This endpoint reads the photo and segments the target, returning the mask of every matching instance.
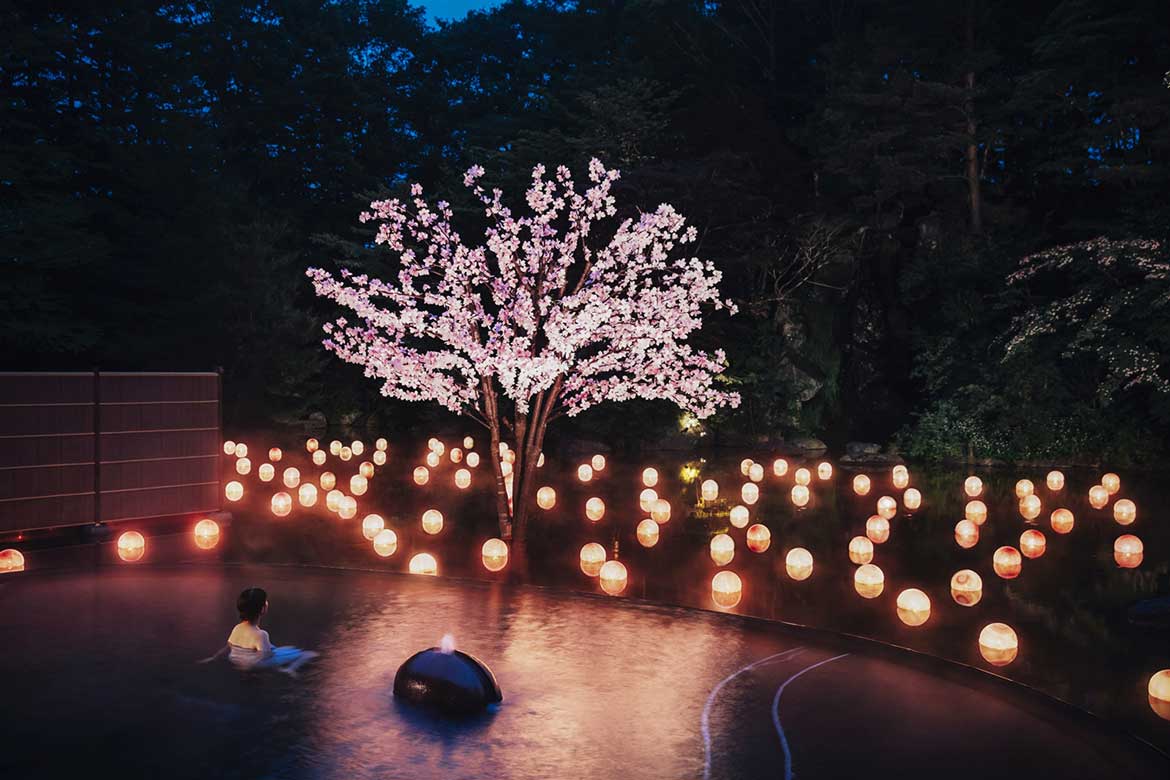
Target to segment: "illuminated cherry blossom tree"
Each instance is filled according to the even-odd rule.
[[[514,565],[524,569],[527,520],[536,491],[535,470],[548,424],[562,414],[575,415],[605,401],[662,398],[703,419],[722,406],[737,406],[738,395],[719,389],[717,377],[727,363],[723,351],[703,352],[687,342],[707,310],[736,309],[717,292],[721,274],[713,265],[683,251],[696,240],[696,230],[668,203],[619,222],[611,188],[620,175],[594,159],[589,165],[589,187],[579,193],[568,169],[560,166],[550,179],[543,165],[534,167],[523,214],[514,213],[497,189],[488,191],[481,185],[482,167],[468,169],[463,180],[482,204],[487,221],[480,244],[465,241],[454,225],[449,203],[427,204],[419,184],[411,185],[411,198],[374,201],[360,219],[378,223],[376,243],[386,246],[397,258],[386,280],[342,270],[336,275],[317,267],[307,270],[317,293],[349,311],[326,327],[325,347],[382,383],[382,395],[413,401],[433,401],[482,423],[489,431],[501,534],[512,539]],[[512,477],[504,478],[499,444],[510,439],[516,443]]]

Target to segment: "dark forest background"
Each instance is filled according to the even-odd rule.
[[[462,170],[479,162],[491,182],[519,195],[535,161],[580,168],[594,154],[623,171],[619,201],[649,207],[671,201],[701,229],[701,254],[717,262],[742,313],[710,321],[702,338],[726,348],[744,405],[707,423],[716,437],[760,436],[892,442],[917,458],[1163,460],[1170,437],[1170,278],[1163,267],[1170,224],[1170,4],[1163,0],[595,0],[513,3],[432,29],[419,8],[403,2],[276,0],[268,2],[2,2],[0,9],[0,368],[190,369],[223,366],[231,421],[294,420],[318,411],[334,421],[372,414],[385,426],[407,426],[429,413],[381,399],[371,383],[321,350],[319,324],[330,312],[315,300],[302,272],[309,264],[370,261],[356,216],[370,198],[413,181],[456,199]],[[640,439],[676,431],[677,411],[630,405],[597,411],[572,424],[598,438]],[[1057,247],[1047,275],[1012,278],[1025,257]]]

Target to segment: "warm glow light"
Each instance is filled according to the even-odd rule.
[[[1020,499],[1019,504],[1019,509],[1021,516],[1028,520],[1033,520],[1040,516],[1042,509],[1041,501],[1038,495],[1033,494],[1029,494]]]
[[[873,515],[868,518],[866,524],[866,535],[874,544],[882,544],[888,540],[890,531],[889,520],[879,515]]]
[[[817,469],[817,475],[820,480],[827,480],[831,478],[833,474],[833,465],[826,461],[818,464]]]
[[[476,452],[469,452],[466,457],[465,461],[467,466],[471,468],[477,468],[480,463],[480,455]]]
[[[342,447],[342,443],[338,440],[332,440],[329,445],[329,453],[334,456],[339,455]]]
[[[376,553],[382,557],[388,557],[393,555],[397,549],[397,534],[391,529],[386,528],[377,533],[373,539],[373,547]]]
[[[1060,508],[1052,512],[1050,519],[1051,526],[1054,532],[1061,534],[1067,534],[1074,528],[1075,518],[1070,510],[1064,508]]]
[[[419,466],[414,469],[413,474],[413,480],[416,485],[425,485],[429,480],[429,470],[424,466]]]
[[[950,582],[950,590],[953,600],[958,604],[965,607],[971,607],[975,605],[981,600],[983,585],[980,575],[971,569],[963,569],[953,575]]]
[[[224,454],[230,456],[235,454],[237,445],[234,441],[230,440],[226,440],[223,444],[223,450]]]
[[[373,464],[376,466],[382,466],[386,464],[387,460],[387,452],[378,450],[374,452],[372,456]]]
[[[908,626],[915,627],[926,623],[930,616],[931,606],[929,598],[922,590],[911,588],[900,592],[896,600],[896,608],[899,619]]]
[[[639,506],[643,512],[648,512],[652,511],[654,505],[658,498],[657,492],[653,489],[649,488],[644,488],[639,495]]]
[[[1029,529],[1022,533],[1020,539],[1020,551],[1023,556],[1032,559],[1040,558],[1044,553],[1046,549],[1046,540],[1043,534],[1039,530]]]
[[[701,487],[701,496],[704,501],[713,501],[717,499],[719,490],[718,483],[712,479],[707,479],[702,482]]]
[[[343,461],[347,461],[351,460],[353,456],[353,452],[351,447],[347,446],[343,446],[339,452],[337,457],[338,457]]]
[[[314,465],[321,466],[326,462],[327,454],[324,450],[319,450],[312,452],[312,461]]]
[[[878,501],[876,507],[878,515],[888,520],[893,518],[897,512],[897,503],[895,499],[889,496],[882,496]]]
[[[750,513],[747,507],[742,505],[736,505],[729,511],[729,520],[732,525],[737,528],[741,528],[746,527],[749,521]]]
[[[750,482],[742,485],[741,490],[741,498],[744,503],[748,505],[753,505],[758,501],[760,493],[758,485]]]
[[[761,553],[765,551],[769,548],[771,541],[771,532],[767,527],[761,524],[754,524],[747,530],[746,537],[746,545],[752,552]]]
[[[383,452],[387,451],[388,447],[388,442],[386,438],[381,437],[375,440],[375,450]]]
[[[436,468],[440,465],[441,457],[437,453],[432,451],[426,455],[425,460],[426,465],[431,468]]]
[[[284,485],[289,488],[294,488],[298,486],[300,482],[300,474],[299,470],[293,467],[289,467],[283,472],[282,479]]]
[[[230,481],[225,486],[225,497],[230,501],[239,501],[243,496],[244,492],[243,485],[237,481]]]
[[[438,438],[431,437],[428,441],[428,449],[441,457],[446,449],[444,444]]]
[[[136,562],[140,560],[144,557],[145,549],[145,539],[142,534],[136,531],[128,531],[121,534],[117,540],[117,552],[120,558],[126,562]]]
[[[600,584],[603,591],[609,595],[615,596],[620,594],[627,586],[628,574],[625,565],[616,560],[610,560],[603,564],[599,573]]]
[[[308,438],[305,444],[307,452],[313,453],[319,450],[319,441],[315,438]]]
[[[483,564],[486,569],[491,572],[498,572],[505,568],[508,560],[509,551],[506,543],[500,539],[496,538],[491,538],[484,543],[481,550],[481,555]]]
[[[274,515],[278,517],[284,517],[290,515],[292,508],[292,497],[287,493],[282,491],[273,495],[270,502],[271,510]]]
[[[360,474],[356,474],[351,477],[350,482],[350,491],[353,495],[358,496],[365,494],[368,489],[368,480]]]
[[[907,510],[916,510],[920,508],[922,500],[922,496],[919,490],[912,488],[908,488],[903,495],[903,503]]]
[[[862,536],[855,536],[850,541],[848,548],[848,553],[850,561],[856,564],[865,564],[873,561],[874,551],[874,546],[872,541],[868,537]]]
[[[671,517],[672,511],[670,503],[665,499],[659,498],[653,504],[651,508],[651,518],[660,525],[668,523]]]
[[[1109,495],[1114,495],[1120,491],[1120,477],[1115,473],[1110,472],[1103,475],[1100,484],[1108,491]],[[237,455],[239,455],[239,448],[237,445]]]
[[[763,465],[757,463],[753,463],[750,468],[748,474],[749,479],[757,483],[762,481],[764,477]]]
[[[592,456],[590,464],[592,468],[596,473],[604,470],[606,466],[606,458],[600,454],[596,454]]]
[[[786,572],[793,580],[800,581],[807,579],[811,576],[813,568],[813,558],[810,552],[806,548],[797,547],[790,550],[786,557],[785,564]]]
[[[1115,521],[1122,525],[1130,525],[1136,520],[1136,506],[1133,501],[1126,499],[1121,499],[1115,502],[1113,509]]]
[[[1004,666],[1010,663],[1018,656],[1018,638],[1016,632],[1006,624],[997,622],[986,625],[979,634],[978,644],[980,653],[987,662],[995,666]]]
[[[248,453],[248,449],[247,445],[241,442],[236,444],[235,453],[236,457],[247,457]]]
[[[24,571],[25,567],[25,558],[22,552],[16,549],[11,548],[0,551],[0,574],[13,573]]]
[[[269,463],[264,463],[258,469],[258,475],[260,480],[266,483],[271,481],[275,475],[275,469],[273,465]]]
[[[422,529],[428,534],[432,535],[437,534],[442,530],[444,517],[441,512],[436,509],[427,509],[422,516]]]
[[[274,447],[269,449],[269,461],[274,462],[279,462],[281,459],[283,454],[281,448]]]
[[[235,468],[236,472],[240,475],[246,475],[250,473],[251,469],[251,460],[245,457],[244,458],[240,458],[236,461]]]
[[[593,468],[588,464],[580,464],[577,469],[577,477],[579,481],[587,483],[591,481],[593,477]]]
[[[854,572],[854,587],[857,593],[863,597],[870,599],[878,597],[884,589],[884,574],[879,567],[870,563],[859,566]]]
[[[979,526],[969,520],[964,519],[957,523],[954,530],[954,536],[957,544],[964,549],[969,549],[975,546],[979,540]]]
[[[206,518],[200,520],[195,524],[193,533],[196,546],[205,550],[212,549],[218,545],[220,538],[220,526],[213,520]]]
[[[326,508],[332,512],[338,512],[344,495],[340,490],[332,489],[326,493]]]
[[[1027,479],[1020,479],[1015,486],[1015,493],[1017,497],[1021,499],[1034,494],[1034,485],[1032,481]]]
[[[810,492],[808,486],[796,484],[791,488],[790,497],[793,504],[798,507],[804,507],[809,503],[810,497]]]
[[[800,467],[794,473],[794,482],[799,485],[803,485],[808,486],[811,482],[811,473],[809,469],[804,467]]]
[[[356,440],[351,443],[350,447],[351,451],[354,456],[361,456],[365,450],[365,446],[363,442],[359,440]]]
[[[592,497],[586,501],[585,514],[590,521],[597,522],[604,516],[605,510],[605,503],[600,497]]]
[[[336,486],[336,475],[332,472],[327,471],[320,474],[319,483],[321,489],[328,491],[333,490]]]
[[[891,476],[893,486],[898,489],[905,489],[909,483],[909,473],[907,468],[903,465],[898,465],[892,468]]]
[[[471,473],[467,468],[462,468],[457,470],[454,478],[456,487],[459,489],[467,489],[471,484]]]
[[[1102,509],[1107,505],[1109,498],[1109,491],[1103,486],[1097,485],[1090,488],[1089,495],[1089,501],[1091,506],[1095,509]]]
[[[591,577],[599,576],[603,564],[606,558],[606,552],[603,546],[595,542],[591,542],[584,545],[581,549],[579,556],[580,567],[583,573]]]
[[[853,489],[856,495],[860,496],[864,496],[868,494],[871,488],[871,482],[869,477],[864,474],[858,474],[853,478],[852,483]]]
[[[449,457],[452,463],[459,464],[463,459],[463,451],[459,448],[452,448],[449,453]]]
[[[774,476],[783,476],[787,474],[789,466],[785,459],[775,459],[772,465]]]
[[[981,525],[986,521],[988,512],[986,504],[980,500],[976,499],[968,502],[965,507],[965,518],[976,525]]]
[[[996,550],[993,556],[993,567],[996,574],[1004,579],[1012,579],[1017,577],[1021,571],[1022,561],[1022,556],[1016,548],[1009,546],[1002,546]]]
[[[659,540],[659,536],[660,530],[659,525],[652,519],[648,518],[641,521],[637,526],[636,533],[638,542],[643,546],[648,548],[656,545]]]
[[[369,461],[363,461],[359,466],[359,474],[368,479],[372,478],[375,473],[375,465]]]
[[[1116,538],[1114,545],[1114,558],[1118,566],[1122,568],[1135,568],[1141,564],[1144,554],[1144,545],[1138,536],[1126,534]]]
[[[309,482],[305,482],[300,485],[298,489],[298,500],[301,505],[305,507],[311,507],[315,505],[318,499],[318,491],[315,485]]]
[[[732,571],[719,571],[711,580],[712,601],[721,608],[731,608],[736,606],[740,601],[742,597],[743,584],[739,576]]]
[[[741,459],[740,468],[741,474],[744,476],[748,476],[750,469],[754,462],[751,458],[747,458],[742,460]]]
[[[420,553],[413,556],[409,563],[409,574],[433,576],[437,575],[437,561],[430,553]]]
[[[368,540],[374,540],[376,536],[385,529],[385,520],[380,514],[372,513],[363,518],[362,524],[362,534]]]
[[[540,508],[544,510],[550,510],[555,506],[556,500],[556,493],[555,489],[549,486],[543,486],[537,492],[537,503]]]
[[[711,540],[709,546],[709,552],[710,556],[715,563],[720,566],[726,565],[734,558],[735,546],[734,540],[727,534],[722,533],[714,535]]]
[[[469,450],[473,449],[475,445],[475,441],[473,437],[469,436],[465,436],[462,443],[465,450]]]
[[[645,487],[655,487],[657,484],[659,476],[657,469],[650,467],[646,467],[642,473],[642,480]]]
[[[1065,476],[1060,470],[1051,470],[1046,476],[1046,485],[1050,491],[1058,491],[1062,490],[1065,484]]]
[[[983,487],[982,481],[979,477],[971,475],[964,481],[964,491],[968,496],[973,498],[978,496],[982,493]]]
[[[1163,719],[1170,720],[1170,669],[1163,669],[1151,676],[1147,687],[1149,704],[1155,713]]]
[[[357,503],[355,498],[347,495],[343,495],[338,503],[337,513],[340,519],[351,519],[357,516]]]

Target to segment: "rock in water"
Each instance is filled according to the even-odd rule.
[[[397,671],[393,689],[394,697],[413,703],[433,708],[445,713],[462,715],[473,714],[502,701],[502,693],[494,676],[488,667],[476,658],[461,651],[444,652],[439,648],[428,648],[410,657]]]

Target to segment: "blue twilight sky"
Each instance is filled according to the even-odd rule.
[[[426,8],[429,17],[433,20],[441,19],[450,20],[462,19],[469,11],[484,9],[498,4],[499,0],[415,0]]]

